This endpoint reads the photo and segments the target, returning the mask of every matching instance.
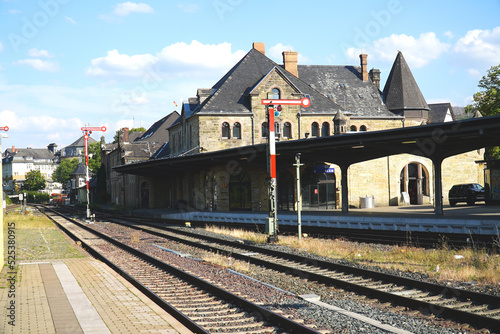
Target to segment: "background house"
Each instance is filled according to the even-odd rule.
[[[169,127],[179,116],[178,112],[174,111],[153,124],[146,132],[130,132],[128,128],[121,129],[119,135],[118,142],[110,144],[101,143],[102,151],[101,162],[105,169],[107,190],[111,197],[112,202],[117,205],[123,205],[126,203],[133,207],[149,207],[149,183],[140,182],[138,176],[118,173],[112,167],[123,165],[136,163],[154,158],[161,158],[169,155],[168,145],[169,139]]]
[[[13,146],[11,149],[7,149],[3,154],[2,164],[4,191],[8,194],[15,194],[16,190],[21,190],[26,179],[26,174],[33,170],[39,170],[41,174],[47,181],[47,187],[46,192],[51,193],[60,193],[61,189],[61,185],[52,182],[52,174],[58,165],[58,157],[55,151],[57,145],[51,143],[47,148],[43,149],[29,148],[17,148]]]

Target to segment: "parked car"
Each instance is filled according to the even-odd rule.
[[[449,202],[450,206],[455,206],[457,202],[465,202],[469,205],[474,205],[476,201],[486,201],[485,189],[480,184],[474,183],[469,183],[467,184],[463,184],[455,185],[450,189],[449,194]]]

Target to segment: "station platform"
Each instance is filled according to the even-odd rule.
[[[482,204],[477,204],[473,206],[459,205],[454,207],[444,206],[444,215],[435,215],[433,205],[417,205],[378,207],[359,209],[349,209],[349,213],[344,213],[340,210],[302,210],[301,215],[301,223],[303,227],[351,229],[364,229],[389,231],[421,232],[467,234],[496,235],[500,234],[500,206],[489,206]],[[178,220],[182,221],[230,224],[264,224],[270,213],[262,211],[201,211],[188,208],[183,211],[167,209],[135,209],[130,213],[135,216]],[[293,211],[278,211],[278,223],[282,225],[297,226],[297,213]]]
[[[4,315],[0,321],[0,333],[12,334],[39,333],[97,334],[114,333],[149,333],[182,334],[192,333],[166,312],[151,301],[138,290],[103,263],[88,256],[83,258],[58,259],[19,263],[17,272],[9,272],[8,267],[4,267],[1,274],[0,305]]]

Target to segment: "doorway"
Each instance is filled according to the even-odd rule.
[[[414,205],[422,205],[424,196],[429,196],[428,172],[424,165],[420,163],[414,162],[415,163],[410,163],[403,167],[401,171],[400,178],[400,190],[401,194],[406,193],[409,199],[409,204]]]

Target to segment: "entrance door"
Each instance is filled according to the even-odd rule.
[[[415,205],[419,205],[423,204],[423,200],[424,196],[429,196],[428,177],[428,173],[424,165],[420,163],[410,163],[403,168],[401,172],[400,179],[400,189],[401,193],[406,192],[408,195],[410,200],[410,204]]]

